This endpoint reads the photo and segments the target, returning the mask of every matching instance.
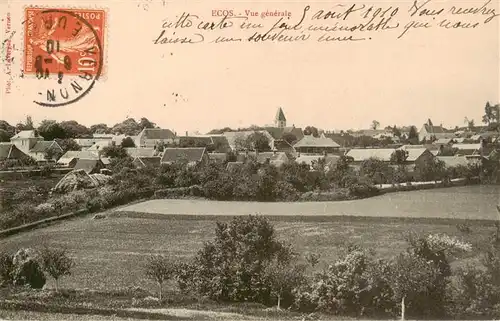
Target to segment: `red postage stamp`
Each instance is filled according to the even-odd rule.
[[[25,9],[24,38],[24,74],[35,74],[39,79],[65,75],[85,75],[96,78],[104,74],[104,59],[105,35],[107,19],[105,10],[99,9],[67,9],[30,7]]]

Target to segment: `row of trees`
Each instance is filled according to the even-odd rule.
[[[35,126],[31,117],[28,115],[25,121],[14,126],[3,120],[0,120],[0,141],[9,141],[11,137],[15,135],[16,131],[36,129],[41,136],[46,140],[88,137],[95,133],[108,134],[113,134],[136,135],[145,128],[157,128],[156,124],[144,117],[137,121],[132,118],[128,118],[122,122],[110,127],[103,123],[94,125],[87,127],[73,120],[58,122],[54,120],[42,120],[38,126]]]

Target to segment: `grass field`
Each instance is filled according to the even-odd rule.
[[[76,262],[73,275],[62,279],[61,286],[70,288],[115,289],[133,286],[155,289],[154,285],[144,279],[143,267],[149,254],[160,253],[183,259],[191,258],[202,246],[203,242],[211,240],[214,235],[215,220],[200,216],[188,217],[165,215],[153,215],[145,213],[110,213],[106,219],[95,220],[90,216],[75,219],[9,237],[1,240],[0,249],[14,251],[22,247],[38,248],[46,244],[55,247],[66,247]],[[312,217],[270,219],[274,224],[280,239],[292,244],[296,251],[302,254],[309,252],[322,254],[322,261],[331,263],[339,253],[339,246],[344,242],[350,242],[374,249],[379,257],[389,257],[404,249],[406,245],[404,235],[410,230],[420,233],[444,233],[459,236],[471,243],[477,248],[485,244],[495,228],[492,222],[484,221],[470,221],[471,234],[464,234],[457,229],[455,220],[345,217],[331,217],[316,219]],[[467,258],[473,260],[477,250]],[[219,217],[226,220],[230,217]]]
[[[276,202],[265,203],[251,202],[231,202],[195,200],[153,200],[132,205],[124,210],[157,214],[180,215],[178,214],[201,215],[242,215],[259,213],[263,215],[282,216],[340,216],[344,215],[353,216],[388,217],[423,218],[474,219],[497,220],[499,216],[495,205],[499,203],[500,186],[494,186],[475,185],[468,186],[390,193],[379,196],[364,199],[348,201],[316,202],[290,202],[286,203]]]

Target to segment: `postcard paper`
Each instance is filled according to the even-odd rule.
[[[244,1],[116,0],[4,0],[0,2],[1,67],[0,92],[0,319],[60,317],[61,312],[70,319],[80,314],[147,319],[166,318],[248,320],[368,318],[458,319],[499,318],[500,290],[498,279],[500,233],[498,200],[500,176],[500,2],[496,0],[275,0]],[[38,289],[21,291],[19,285]]]

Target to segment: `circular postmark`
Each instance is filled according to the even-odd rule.
[[[76,102],[88,94],[94,86],[103,71],[103,46],[102,42],[104,29],[105,11],[78,9],[65,9],[27,8],[26,17],[24,69],[24,74],[33,74],[37,80],[37,97],[34,101],[37,105],[48,107],[58,107],[68,105]]]

